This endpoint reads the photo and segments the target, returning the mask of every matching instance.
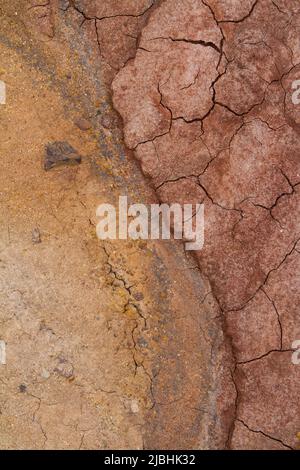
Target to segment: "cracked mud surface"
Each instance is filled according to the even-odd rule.
[[[300,184],[299,109],[292,105],[292,83],[300,75],[299,27],[300,7],[298,2],[248,1],[166,1],[151,15],[141,34],[135,59],[129,62],[119,73],[113,82],[114,104],[124,120],[125,143],[133,150],[162,202],[205,202],[206,230],[204,249],[196,254],[200,270],[208,279],[224,320],[224,330],[231,344],[235,365],[231,375],[236,389],[232,394],[235,404],[227,445],[231,447],[294,448],[297,444],[296,434],[300,424],[299,393],[299,371],[290,361],[292,343],[299,334],[299,192]],[[249,440],[251,432],[257,435]]]
[[[135,1],[48,0],[44,2],[4,0],[1,4],[0,71],[8,89],[6,106],[0,108],[2,166],[1,170],[0,321],[0,338],[6,342],[8,364],[0,366],[0,448],[67,448],[286,449],[297,448],[297,434],[300,430],[299,367],[291,363],[291,343],[299,337],[299,191],[300,187],[299,148],[299,109],[291,103],[292,84],[300,75],[299,27],[300,9],[298,1],[183,0]],[[118,196],[126,194],[133,202],[205,202],[205,247],[192,259],[178,242],[100,242],[95,236],[95,208],[102,202],[116,203]],[[51,142],[68,142],[82,157],[81,165],[43,169],[44,148]],[[111,86],[114,106],[124,120],[124,147],[121,120],[111,106]],[[136,157],[150,183],[146,182],[132,156]]]

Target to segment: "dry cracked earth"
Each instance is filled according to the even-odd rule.
[[[0,449],[298,449],[300,437],[300,365],[295,364],[293,342],[300,339],[300,235],[299,214],[300,182],[300,103],[293,101],[295,81],[300,80],[300,2],[296,0],[97,0],[2,0],[0,7],[0,80],[6,84],[6,104],[0,105],[1,150],[0,195],[0,339],[5,345],[6,363],[0,365]],[[96,236],[96,207],[104,201],[117,205],[118,196],[126,194],[131,202],[205,203],[205,240],[203,249],[191,256],[180,241],[100,241]],[[71,157],[57,160],[57,152]]]

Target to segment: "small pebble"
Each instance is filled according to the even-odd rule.
[[[75,123],[79,129],[83,130],[81,131],[86,131],[90,129],[92,126],[91,122],[88,120],[84,118],[79,118],[79,119],[75,121]]]
[[[134,300],[140,301],[144,299],[144,296],[142,292],[137,292],[133,294],[133,297],[136,299]]]
[[[78,153],[68,142],[62,141],[57,141],[55,142],[49,143],[46,145],[44,159],[44,168],[46,171],[51,169],[54,167],[62,165],[73,165],[80,164],[82,159]]]
[[[139,406],[137,400],[133,400],[131,403],[131,411],[134,413],[138,413],[139,411]]]
[[[32,241],[34,244],[38,244],[41,243],[41,236],[40,232],[38,228],[34,228],[32,231]]]
[[[44,369],[43,368],[41,375],[44,379],[48,379],[50,376],[50,374],[48,370]]]

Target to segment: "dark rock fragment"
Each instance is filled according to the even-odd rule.
[[[81,163],[81,157],[75,149],[67,142],[56,142],[47,144],[45,152],[44,168],[46,171],[51,169],[54,167],[61,165],[75,165]]]

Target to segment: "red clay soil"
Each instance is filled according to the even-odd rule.
[[[124,119],[125,144],[135,151],[144,172],[151,180],[161,201],[187,203],[204,201],[205,207],[205,248],[197,253],[200,270],[208,279],[223,316],[226,331],[231,340],[235,366],[232,372],[236,388],[236,412],[230,440],[231,448],[262,447],[295,447],[297,431],[300,427],[300,369],[291,362],[291,344],[300,337],[299,313],[300,275],[299,253],[300,149],[299,131],[300,109],[292,103],[293,83],[300,75],[300,6],[298,1],[236,1],[192,0],[174,1],[166,0],[151,15],[141,34],[135,59],[128,62],[113,81],[114,105]],[[256,437],[248,439],[252,431]]]

